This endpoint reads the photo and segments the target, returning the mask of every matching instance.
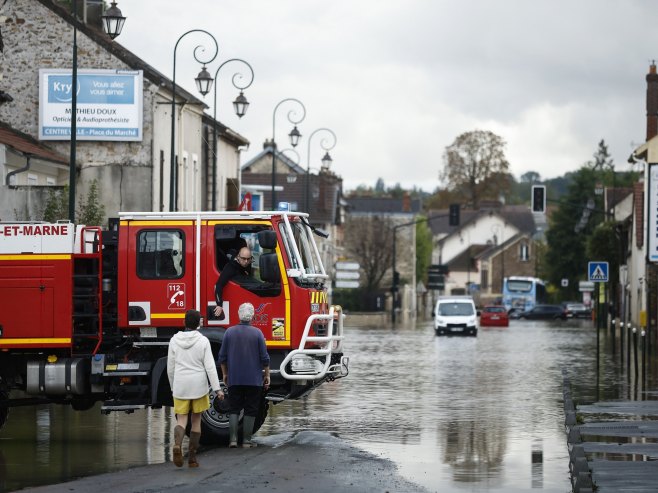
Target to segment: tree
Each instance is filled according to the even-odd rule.
[[[597,150],[594,154],[594,162],[591,163],[591,165],[594,169],[598,169],[604,171],[612,170],[614,168],[614,164],[613,160],[610,156],[607,146],[603,139],[599,142]]]
[[[541,182],[541,176],[538,172],[532,171],[528,171],[521,175],[520,180],[521,183],[528,183],[530,184],[537,183]]]
[[[43,213],[43,220],[49,222],[55,222],[59,220],[65,220],[69,218],[68,207],[69,188],[67,184],[65,186],[59,189],[52,188],[48,189],[48,194]]]
[[[620,241],[615,230],[615,223],[612,221],[606,221],[597,226],[587,240],[586,249],[588,259],[595,261],[607,261],[609,264],[609,286],[613,287],[618,285],[618,279],[620,255]]]
[[[354,217],[345,223],[345,238],[349,238],[348,251],[353,257],[358,259],[364,274],[364,280],[363,287],[366,291],[373,292],[378,290],[382,279],[392,263],[393,224],[390,219],[377,216],[368,216]]]
[[[583,279],[586,275],[587,258],[586,249],[588,236],[604,218],[601,212],[602,206],[600,197],[594,196],[594,189],[599,173],[593,167],[584,166],[572,175],[572,180],[567,193],[561,201],[556,211],[552,214],[549,228],[546,235],[548,250],[545,255],[542,271],[546,272],[548,280],[555,286],[560,286],[561,279],[569,279],[569,285],[564,291],[567,296],[571,298],[577,296],[578,281]],[[587,205],[590,200],[593,206],[590,210]]]
[[[416,225],[416,279],[425,281],[427,276],[427,271],[431,261],[432,247],[433,249],[432,233],[427,221],[420,217],[419,216],[419,221]]]
[[[103,204],[99,200],[98,183],[95,178],[91,183],[85,202],[81,210],[78,211],[77,216],[80,224],[91,225],[101,225],[105,219],[105,209]]]
[[[473,208],[477,208],[480,197],[483,192],[482,184],[496,173],[508,173],[509,165],[504,153],[505,142],[502,138],[489,131],[476,130],[459,135],[451,145],[446,148],[443,158],[444,166],[439,175],[440,180],[446,183],[447,188],[458,190],[464,199],[468,201]]]
[[[376,182],[374,189],[376,195],[381,195],[384,193],[385,189],[385,185],[383,179],[379,177]]]

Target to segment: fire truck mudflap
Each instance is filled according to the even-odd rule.
[[[107,228],[59,223],[0,223],[0,427],[6,422],[9,407],[46,403],[65,403],[80,411],[100,402],[103,413],[173,405],[166,369],[166,361],[169,339],[182,328],[185,310],[198,309],[203,317],[201,332],[208,337],[216,357],[226,328],[237,323],[237,309],[242,302],[249,301],[258,309],[252,324],[263,332],[271,360],[271,387],[264,394],[254,432],[263,424],[269,405],[304,396],[320,385],[348,375],[348,359],[343,353],[343,314],[340,306],[330,306],[327,297],[327,275],[306,213],[260,212],[120,213],[119,219],[111,219]],[[222,269],[240,247],[248,245],[253,255],[251,276],[229,282],[224,291],[225,313],[220,319],[214,316],[214,285]],[[228,418],[225,401],[215,401],[211,392],[212,405],[202,418],[203,442],[225,442],[228,437]]]

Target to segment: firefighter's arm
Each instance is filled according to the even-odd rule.
[[[223,290],[226,285],[236,275],[236,271],[232,264],[228,263],[224,268],[220,274],[215,286],[215,300],[217,305],[214,310],[214,314],[218,317],[222,314],[223,310],[222,303],[223,305]]]

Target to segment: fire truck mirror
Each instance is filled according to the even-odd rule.
[[[278,261],[276,253],[265,253],[260,256],[259,261],[260,276],[262,281],[267,282],[278,283],[280,279],[280,275]]]
[[[276,234],[273,230],[266,230],[258,232],[258,241],[261,248],[268,249],[275,249],[277,243]]]

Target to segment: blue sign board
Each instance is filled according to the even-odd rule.
[[[141,141],[143,128],[143,73],[138,71],[88,69],[78,70],[76,98],[76,138],[80,140],[115,141]],[[67,69],[39,69],[39,140],[71,140],[72,102],[73,88],[71,71]]]
[[[609,276],[609,266],[608,262],[600,261],[593,261],[588,263],[588,280],[592,282],[608,282]]]

